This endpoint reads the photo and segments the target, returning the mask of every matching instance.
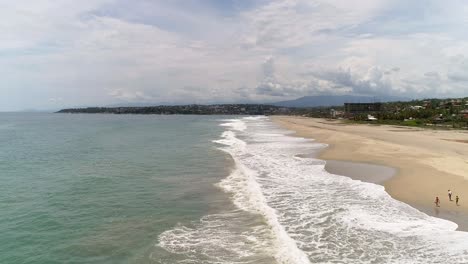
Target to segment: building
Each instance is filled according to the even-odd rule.
[[[382,103],[345,103],[344,105],[345,113],[348,114],[355,114],[368,113],[372,113],[381,112],[382,110]]]
[[[410,109],[413,110],[417,110],[426,109],[424,108],[426,107],[417,105],[415,106],[410,106]]]
[[[331,118],[338,118],[343,117],[343,113],[344,115],[343,111],[339,111],[334,109],[332,109],[331,108],[330,113]]]
[[[460,111],[460,116],[463,118],[468,120],[468,109],[465,109]]]

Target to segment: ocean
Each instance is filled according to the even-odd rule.
[[[318,151],[327,146],[312,140],[295,137],[275,124],[267,117],[52,114],[2,113],[0,119],[0,263],[468,263],[468,233],[456,231],[456,223],[432,217],[390,197],[382,186],[328,173],[324,168],[326,162],[312,157]]]

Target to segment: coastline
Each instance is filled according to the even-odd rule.
[[[346,161],[334,160],[326,160],[325,170],[330,173],[338,175],[342,175],[347,176],[353,179],[371,183],[378,184],[384,186],[385,182],[389,180],[397,174],[398,170],[394,168],[385,166],[366,163]]]
[[[468,137],[468,132],[462,131],[439,131],[405,127],[345,124],[339,121],[301,117],[281,116],[276,116],[271,119],[279,125],[295,132],[297,136],[314,139],[329,146],[319,153],[318,157],[332,163],[334,161],[353,162],[368,164],[393,168],[397,170],[395,176],[386,178],[381,182],[375,182],[383,185],[388,193],[394,198],[408,204],[429,215],[445,219],[457,223],[459,231],[468,231],[468,187],[468,145],[466,141]],[[448,189],[452,190],[454,199],[456,195],[460,196],[459,206],[455,206],[455,201],[449,202],[447,194]],[[433,201],[437,195],[441,201],[441,206],[436,208]],[[346,173],[339,173],[354,178]]]

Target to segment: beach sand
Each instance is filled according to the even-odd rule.
[[[386,190],[391,196],[412,206],[430,215],[450,220],[458,224],[458,230],[468,231],[468,131],[432,130],[428,129],[380,125],[365,125],[347,124],[337,120],[320,119],[300,117],[272,116],[273,121],[286,128],[295,131],[298,136],[314,139],[329,146],[320,153],[319,158],[329,161],[326,168],[329,172],[384,185]],[[459,206],[455,206],[455,201],[449,202],[447,193],[449,189],[453,192],[453,201],[457,194],[460,198]],[[440,207],[435,207],[434,200],[437,195],[441,201]],[[394,177],[388,167],[394,168],[396,172]],[[366,163],[363,165],[351,164],[346,162]],[[377,167],[367,166],[365,164],[379,165]],[[368,175],[373,174],[380,174],[373,178]]]
[[[377,184],[382,185],[394,176],[395,176],[398,171],[397,169],[390,167],[372,164],[364,163],[360,163],[347,161],[331,160],[326,160],[325,170],[333,174],[340,175],[344,175],[350,177],[354,179]]]

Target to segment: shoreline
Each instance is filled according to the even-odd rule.
[[[409,128],[405,127],[345,124],[338,121],[300,117],[282,116],[272,117],[272,121],[285,128],[294,131],[297,136],[313,139],[329,145],[316,155],[327,162],[354,162],[358,164],[381,166],[395,169],[395,175],[374,183],[383,185],[385,189],[393,198],[406,203],[429,215],[455,222],[458,226],[458,231],[468,231],[468,202],[464,202],[468,195],[468,144],[464,142],[468,137],[468,133],[456,131],[430,131],[418,128]],[[458,207],[454,201],[450,202],[447,195],[448,188],[453,191],[453,201],[456,195],[460,195],[460,202]],[[441,206],[436,208],[433,201],[437,195],[441,201]],[[332,168],[331,173],[343,175],[355,179],[357,178],[345,173],[336,173]],[[340,168],[339,172],[346,172],[346,169]],[[366,181],[367,177],[356,179]],[[370,173],[362,173],[366,175]]]
[[[394,168],[385,166],[366,163],[360,162],[347,161],[333,160],[326,160],[325,169],[326,171],[332,174],[345,176],[349,177],[353,179],[376,184],[384,186],[385,182],[389,180],[397,174],[398,170]]]

